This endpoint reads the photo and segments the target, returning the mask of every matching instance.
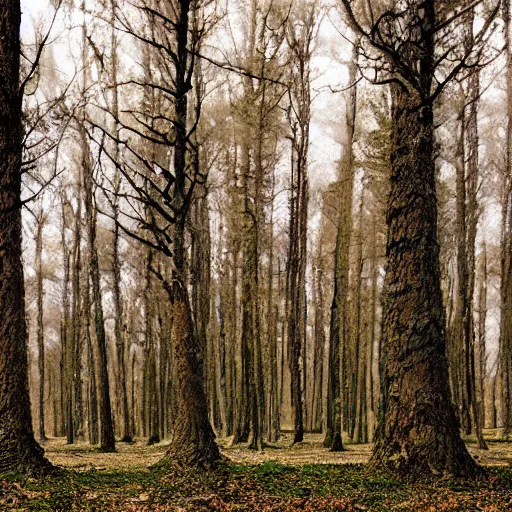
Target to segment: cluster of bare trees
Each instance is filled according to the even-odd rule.
[[[483,427],[512,429],[511,174],[512,108],[493,111],[493,102],[507,103],[499,92],[485,97],[505,61],[508,102],[511,106],[512,71],[509,2],[341,1],[333,8],[318,0],[240,1],[232,11],[216,0],[85,1],[55,4],[56,18],[69,38],[75,73],[58,75],[57,52],[44,34],[21,52],[19,2],[0,0],[0,310],[0,472],[51,470],[32,430],[32,416],[43,444],[49,433],[114,451],[116,443],[143,437],[150,443],[171,440],[163,464],[211,467],[221,458],[216,435],[258,450],[279,440],[284,429],[293,431],[293,444],[302,442],[305,432],[324,433],[324,447],[339,452],[346,442],[376,442],[371,466],[408,471],[473,475],[481,471],[466,449],[461,435],[474,435],[484,449]],[[322,172],[313,160],[315,111],[317,67],[326,15],[337,28],[346,83],[332,95],[343,108],[337,121],[342,141],[333,183],[312,186],[313,173]],[[25,249],[26,286],[22,266],[22,206],[29,198],[24,221],[31,238]],[[501,226],[492,221],[492,211],[501,209]],[[30,412],[29,384],[36,407]],[[506,137],[491,128],[500,122]],[[500,318],[494,330],[490,310]]]

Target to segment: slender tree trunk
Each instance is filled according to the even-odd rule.
[[[242,253],[243,268],[241,288],[242,315],[241,322],[241,333],[237,357],[239,361],[238,395],[236,399],[236,413],[234,431],[233,444],[247,442],[249,437],[251,413],[250,404],[250,374],[252,367],[251,353],[249,344],[252,340],[252,323],[253,305],[252,276],[255,271],[253,265],[253,222],[248,206],[250,201],[248,196],[250,165],[251,159],[249,141],[244,139],[241,148],[241,155],[243,198]]]
[[[322,419],[323,404],[324,356],[326,339],[325,332],[325,314],[324,301],[323,278],[323,270],[321,262],[321,256],[317,257],[318,265],[314,270],[315,284],[314,291],[315,295],[314,300],[315,305],[314,328],[314,353],[312,403],[312,431],[321,433],[323,425]]]
[[[44,331],[44,306],[43,277],[42,255],[43,243],[43,232],[45,220],[43,213],[41,211],[36,218],[37,225],[36,238],[36,261],[37,283],[37,331],[38,349],[39,375],[40,379],[39,384],[39,436],[40,442],[45,442],[47,439],[45,431],[45,413],[44,409],[45,395],[45,354]]]
[[[375,425],[376,414],[378,407],[378,394],[375,390],[374,383],[374,373],[373,369],[375,357],[375,344],[377,340],[377,311],[379,296],[378,277],[379,277],[377,249],[376,217],[372,216],[371,258],[371,279],[372,283],[371,294],[371,304],[370,323],[371,335],[368,349],[369,355],[368,365],[369,377],[369,403],[374,429]],[[370,437],[373,439],[374,432],[372,430]]]
[[[88,284],[84,288],[84,298],[83,313],[86,344],[88,372],[88,420],[89,442],[93,445],[97,445],[99,441],[98,406],[97,394],[96,365],[96,360],[94,352],[91,331],[91,310],[90,287]]]
[[[341,438],[342,426],[341,422],[342,394],[347,399],[348,375],[349,368],[348,361],[348,347],[349,343],[348,312],[347,302],[349,286],[349,266],[350,244],[352,228],[352,215],[354,172],[354,158],[352,145],[354,140],[357,97],[357,88],[353,87],[347,92],[346,115],[346,143],[342,160],[340,164],[339,186],[340,190],[340,210],[338,220],[336,240],[334,268],[334,291],[331,309],[329,356],[327,433],[323,444],[333,451],[339,451],[343,449]],[[349,71],[349,82],[354,84],[357,71],[357,48],[355,44]],[[344,421],[348,420],[348,402],[345,398],[343,405],[343,415]],[[342,373],[340,370],[340,350],[342,354]]]
[[[68,397],[70,390],[68,386],[69,381],[68,366],[68,353],[70,341],[70,311],[69,296],[70,274],[70,251],[68,247],[66,236],[66,230],[67,226],[66,219],[67,212],[70,207],[65,192],[61,191],[61,237],[63,268],[62,295],[61,324],[60,329],[61,349],[60,372],[60,382],[61,420],[60,431],[61,435],[69,435],[70,430],[67,425]]]
[[[117,362],[119,375],[118,380],[118,386],[121,394],[120,398],[122,411],[122,431],[121,442],[129,442],[133,440],[128,401],[126,364],[125,359],[125,342],[123,332],[123,308],[121,290],[121,265],[119,254],[120,231],[118,222],[119,212],[118,198],[121,185],[120,170],[116,167],[114,179],[114,203],[113,212],[114,226],[112,267],[113,275],[114,323],[114,330],[116,342]],[[112,110],[114,120],[119,119],[118,66],[118,45],[115,24],[117,13],[117,4],[116,0],[111,0],[111,77],[112,99]],[[117,141],[119,138],[119,129],[116,120],[114,126],[113,135]],[[114,158],[118,162],[119,154],[119,147],[115,141]]]
[[[68,345],[66,349],[67,372],[67,444],[73,444],[76,438],[83,438],[83,416],[81,346],[81,321],[80,317],[81,301],[80,293],[81,289],[80,277],[81,271],[81,248],[82,218],[82,173],[80,169],[76,185],[76,193],[77,203],[74,221],[74,225],[72,253],[71,291],[72,293],[71,306],[70,329],[68,335]]]
[[[466,121],[466,112],[463,108],[460,115],[460,132],[458,144],[458,154],[456,170],[456,204],[457,248],[457,267],[458,281],[454,323],[455,365],[454,369],[455,377],[454,381],[460,388],[457,394],[460,398],[459,413],[462,426],[467,435],[471,434],[472,428],[471,413],[470,363],[470,340],[466,338],[469,333],[467,329],[470,312],[470,307],[468,299],[468,282],[469,278],[468,271],[467,245],[466,178],[466,147],[465,143]]]
[[[474,297],[476,266],[475,261],[476,241],[479,212],[478,196],[479,162],[478,108],[480,92],[480,84],[479,73],[475,72],[469,77],[467,98],[470,103],[468,107],[466,138],[466,142],[468,150],[466,183],[467,191],[467,272],[468,276],[467,287],[467,310],[464,327],[469,363],[467,368],[468,392],[476,437],[480,449],[488,449],[482,431],[481,413],[478,402],[476,378],[476,364],[474,314]],[[473,44],[473,24],[474,14],[470,18],[469,26],[466,30],[469,34],[469,49]]]
[[[506,154],[506,169],[503,187],[502,210],[501,285],[500,351],[499,367],[501,386],[501,396],[503,424],[503,436],[508,437],[512,432],[512,313],[512,255],[512,209],[511,205],[512,199],[512,33],[512,23],[510,17],[510,0],[505,0],[504,8],[507,66],[507,131]]]
[[[362,228],[364,209],[365,189],[363,184],[360,201],[359,212],[359,230],[357,243],[356,270],[355,274],[354,293],[354,354],[352,378],[352,405],[350,431],[350,437],[360,443],[365,442],[367,438],[367,431],[363,432],[363,423],[365,423],[366,412],[365,408],[366,404],[366,363],[365,342],[364,326],[362,326],[362,294],[364,261],[363,256],[363,245]],[[357,435],[356,433],[356,425],[358,425]]]
[[[96,219],[92,188],[92,167],[86,162],[84,168],[85,194],[86,198],[85,202],[87,214],[89,253],[89,264],[90,280],[92,288],[92,296],[94,303],[93,312],[96,340],[98,345],[99,387],[100,436],[100,450],[107,452],[115,451],[115,441],[112,417],[108,368],[106,340],[102,302],[99,265],[96,243]],[[88,153],[84,158],[89,159]]]
[[[145,396],[143,397],[144,411],[143,423],[147,431],[148,439],[147,444],[152,445],[160,442],[157,387],[156,362],[156,344],[155,335],[153,327],[154,321],[154,310],[153,306],[154,292],[152,285],[151,273],[153,265],[154,256],[152,248],[148,248],[146,256],[145,267],[144,313],[145,325],[145,345],[144,384]]]
[[[88,248],[88,270],[92,294],[94,325],[98,350],[98,371],[100,434],[100,450],[106,452],[115,452],[115,438],[111,406],[105,326],[102,301],[100,269],[96,238],[97,222],[97,216],[94,193],[93,180],[93,168],[87,136],[84,127],[79,125],[79,130],[82,155],[82,175],[85,197],[84,201],[85,206]],[[82,26],[82,61],[83,67],[82,80],[83,93],[84,97],[90,81],[89,68],[87,29],[85,23],[85,17],[86,9],[85,0],[82,0],[81,8],[84,19]]]
[[[477,348],[478,374],[478,403],[481,428],[485,428],[486,420],[485,393],[485,384],[487,377],[487,354],[486,339],[487,305],[488,295],[487,291],[488,285],[487,250],[486,244],[484,240],[482,251],[480,270],[480,279],[478,297],[478,344]]]
[[[277,342],[278,305],[276,299],[274,287],[274,210],[275,178],[275,171],[273,171],[272,176],[271,198],[272,197],[269,228],[269,248],[267,306],[268,344],[268,361],[269,365],[268,378],[267,439],[270,443],[277,442],[280,436],[280,428],[279,423],[280,407],[278,391],[278,349]]]

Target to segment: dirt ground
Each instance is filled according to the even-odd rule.
[[[488,470],[482,477],[467,480],[434,478],[416,482],[386,474],[370,474],[364,464],[371,456],[371,445],[346,444],[346,451],[334,454],[322,447],[323,436],[308,434],[303,443],[291,447],[291,434],[284,434],[279,442],[260,452],[249,451],[245,446],[230,447],[230,439],[218,440],[223,452],[230,461],[219,465],[214,471],[198,471],[170,467],[149,469],[151,465],[160,460],[167,447],[166,442],[148,447],[144,438],[132,444],[117,443],[117,453],[101,453],[86,444],[66,445],[65,438],[53,438],[44,444],[47,456],[54,463],[69,470],[47,479],[37,479],[22,477],[0,481],[0,511],[33,512],[103,512],[283,512],[302,511],[309,512],[362,511],[381,512],[396,511],[407,512],[470,511],[499,512],[512,509],[512,441],[501,440],[499,432],[485,431],[489,446],[489,451],[479,450],[473,439],[466,440],[470,451]]]
[[[255,452],[242,445],[230,447],[230,439],[222,439],[218,440],[224,454],[235,463],[252,464],[274,461],[289,465],[320,464],[335,464],[366,463],[371,455],[372,444],[345,444],[346,451],[339,453],[331,453],[322,446],[323,434],[307,434],[303,443],[291,447],[292,435],[284,433],[280,441],[274,445],[268,447],[262,452]],[[76,470],[141,470],[158,461],[165,452],[167,445],[165,441],[161,443],[148,447],[145,439],[139,439],[133,444],[117,443],[117,453],[106,454],[96,452],[87,444],[66,445],[66,438],[51,438],[43,445],[49,459],[57,465]],[[486,430],[485,435],[489,445],[489,450],[480,450],[472,439],[467,440],[469,451],[484,466],[507,466],[512,464],[512,442],[504,442],[499,436],[499,431]]]

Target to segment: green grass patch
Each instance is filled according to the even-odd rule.
[[[393,511],[459,511],[474,510],[499,511],[512,509],[512,468],[491,468],[487,479],[471,481],[461,480],[435,480],[416,483],[401,481],[384,474],[368,474],[364,465],[320,465],[290,466],[275,462],[267,462],[257,465],[223,463],[216,471],[174,471],[164,470],[67,472],[61,476],[38,481],[24,478],[13,478],[6,482],[0,495],[0,510],[49,511],[109,511],[113,512],[190,510],[195,511],[282,511],[303,510],[307,511],[366,510],[376,512]],[[10,492],[18,496],[9,502],[8,497]]]

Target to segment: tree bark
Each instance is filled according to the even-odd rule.
[[[445,322],[440,280],[439,246],[437,239],[437,203],[433,149],[434,137],[433,106],[423,103],[417,92],[398,88],[395,84],[392,89],[392,148],[390,190],[387,214],[388,233],[382,349],[383,399],[382,412],[371,462],[371,467],[385,467],[395,471],[411,474],[437,474],[470,475],[479,473],[479,467],[470,456],[459,434],[459,427],[450,394],[446,353]],[[427,8],[426,17],[433,15]]]
[[[0,308],[2,315],[0,326],[0,474],[13,473],[36,474],[49,471],[53,468],[44,456],[44,452],[34,439],[28,385],[27,337],[22,257],[21,186],[22,137],[22,97],[19,86],[20,54],[20,28],[21,14],[19,1],[0,0],[0,203],[2,207],[0,226]]]

